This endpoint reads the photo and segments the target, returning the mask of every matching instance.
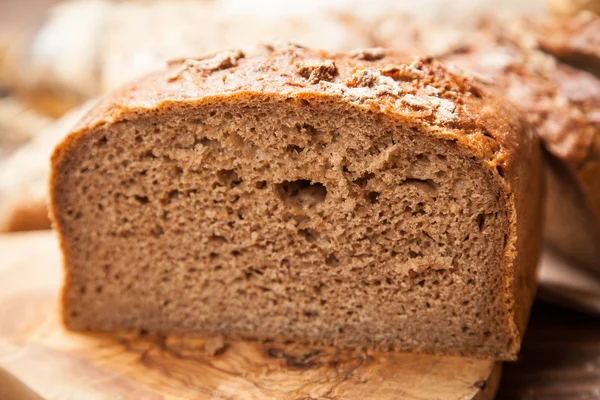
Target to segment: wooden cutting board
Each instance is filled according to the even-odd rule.
[[[148,336],[84,334],[65,331],[60,322],[58,299],[62,276],[60,255],[55,238],[49,231],[0,236],[0,400],[25,399],[95,400],[106,399],[287,399],[302,400],[317,399],[484,400],[493,398],[499,381],[500,365],[491,361],[465,358],[402,354],[390,352],[384,353],[361,350],[337,350],[332,348],[247,342],[222,342],[214,338],[206,340]],[[207,352],[206,343],[214,349]]]

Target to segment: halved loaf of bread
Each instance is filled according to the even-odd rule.
[[[405,62],[376,49],[337,55],[290,46],[267,46],[250,55],[231,50],[207,58],[172,62],[168,70],[146,77],[103,100],[56,149],[52,159],[51,215],[62,242],[66,269],[63,310],[66,324],[70,329],[114,332],[142,330],[164,334],[193,334],[311,342],[347,346],[362,345],[408,351],[515,359],[535,290],[535,268],[540,248],[541,170],[538,143],[514,111],[496,95],[428,58]]]

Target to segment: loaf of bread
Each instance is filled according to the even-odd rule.
[[[43,115],[32,109],[22,102],[9,96],[2,97],[0,94],[0,157],[4,151],[9,151],[16,148],[30,140],[39,132],[46,127],[52,124],[54,120]]]
[[[450,71],[430,58],[404,62],[377,48],[338,55],[291,46],[266,46],[246,56],[242,51],[227,51],[206,58],[175,61],[167,70],[149,76],[105,98],[53,152],[51,172],[51,216],[61,240],[67,274],[63,297],[64,320],[69,329],[115,332],[140,330],[165,334],[195,334],[322,343],[346,346],[363,345],[407,351],[515,359],[535,291],[535,271],[541,240],[541,169],[538,142],[516,112],[483,86]]]
[[[48,217],[48,195],[49,159],[55,146],[66,136],[78,121],[94,103],[88,101],[80,107],[70,111],[58,120],[48,124],[26,143],[0,163],[0,232],[7,232],[46,229],[50,229],[50,221]]]

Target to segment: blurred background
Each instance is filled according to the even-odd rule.
[[[600,13],[600,0],[383,0],[379,1],[357,0],[175,0],[171,1],[145,0],[0,0],[0,231],[5,233],[51,228],[46,212],[48,159],[53,148],[98,97],[131,80],[164,66],[168,59],[200,56],[226,48],[250,48],[258,43],[288,41],[333,51],[370,47],[395,47],[405,53],[444,55],[451,49],[455,53],[466,43],[470,31],[479,29],[483,21],[530,21],[577,16],[583,9],[590,13]],[[547,249],[544,255],[540,276],[541,288],[520,360],[505,366],[499,399],[600,399],[600,279],[597,273]],[[600,35],[592,36],[592,49],[600,58]]]

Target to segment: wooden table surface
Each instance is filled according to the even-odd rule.
[[[572,400],[600,399],[600,318],[579,313],[538,301],[534,307],[531,320],[519,361],[515,363],[505,363],[499,392],[496,400]]]

